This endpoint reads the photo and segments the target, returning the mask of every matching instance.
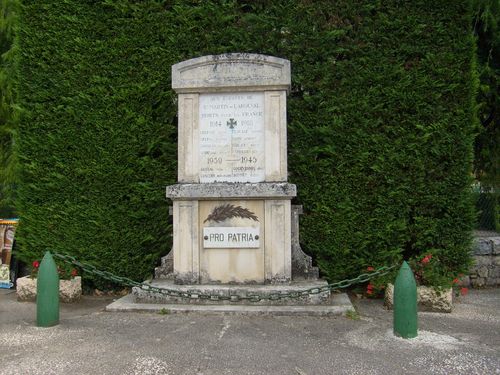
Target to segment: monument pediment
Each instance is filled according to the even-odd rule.
[[[264,87],[268,90],[288,90],[291,83],[290,78],[290,62],[286,59],[258,54],[236,53],[230,53],[221,55],[212,55],[195,58],[172,65],[172,88],[177,92],[183,92],[218,91],[222,88],[229,88],[233,91],[246,91]]]

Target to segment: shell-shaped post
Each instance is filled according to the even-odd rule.
[[[412,270],[406,262],[403,262],[396,279],[394,286],[394,304],[393,313],[394,335],[404,338],[413,338],[417,337],[418,333],[417,295],[417,291],[416,282]]]
[[[37,279],[37,326],[42,327],[48,327],[56,325],[59,323],[59,277],[56,264],[52,256],[48,250],[42,260],[39,269]]]

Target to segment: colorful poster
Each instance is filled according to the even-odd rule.
[[[14,240],[15,231],[18,223],[18,219],[0,219],[0,288],[9,288],[13,285],[10,279],[10,265]]]

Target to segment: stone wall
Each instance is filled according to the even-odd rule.
[[[469,273],[470,285],[473,287],[496,286],[500,286],[500,236],[498,233],[494,236],[488,237],[476,237],[473,244],[473,253],[474,263]]]

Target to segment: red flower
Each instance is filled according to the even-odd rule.
[[[432,255],[430,254],[428,255],[427,255],[423,258],[421,262],[422,264],[426,264],[429,263],[432,257]]]
[[[463,286],[460,290],[461,295],[464,296],[468,294],[468,288],[464,287]]]
[[[36,269],[38,269],[40,264],[39,261],[35,260],[32,264],[32,266]]]
[[[71,274],[72,277],[74,277],[78,275],[78,273],[76,269],[72,269]]]
[[[372,291],[374,288],[373,284],[370,283],[367,285],[367,289],[368,291]]]
[[[372,295],[374,291],[374,287],[373,284],[369,283],[367,286],[366,294],[368,295]]]
[[[370,266],[368,268],[367,266],[367,271],[374,271],[374,267]]]
[[[454,278],[456,279],[453,279],[452,283],[454,284],[458,284],[459,283],[459,279],[458,278]]]

